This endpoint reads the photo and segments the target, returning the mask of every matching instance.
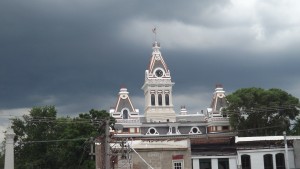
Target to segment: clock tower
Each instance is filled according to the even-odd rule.
[[[160,50],[160,45],[156,40],[153,44],[153,50],[152,54],[148,68],[145,72],[145,80],[144,84],[142,88],[144,90],[145,100],[145,117],[147,122],[176,122],[176,117],[175,112],[173,108],[172,95],[172,86],[175,84],[171,80],[170,72],[161,54]]]

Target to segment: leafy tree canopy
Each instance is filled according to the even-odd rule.
[[[100,111],[92,109],[87,113],[83,113],[76,117],[61,117],[57,118],[57,112],[54,106],[45,106],[43,107],[35,107],[30,110],[29,115],[25,115],[21,118],[16,118],[12,120],[12,127],[16,133],[15,140],[16,144],[15,149],[15,168],[26,169],[36,168],[37,169],[71,169],[75,168],[79,169],[84,168],[95,168],[95,161],[89,156],[91,140],[90,138],[94,138],[101,135],[103,133],[103,129],[101,129],[102,121],[107,118],[111,118],[111,123],[114,123],[114,119],[112,119],[106,111],[102,110]]]
[[[274,88],[267,90],[260,88],[256,88],[243,88],[238,90],[231,94],[226,97],[229,104],[228,108],[225,109],[225,112],[229,115],[230,119],[230,123],[233,128],[238,131],[240,136],[265,135],[281,135],[283,131],[290,132],[290,122],[295,119],[299,112],[295,106],[299,106],[299,99],[284,91],[283,90]]]

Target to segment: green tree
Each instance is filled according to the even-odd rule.
[[[58,139],[62,140],[66,139],[83,138],[95,138],[104,132],[102,125],[104,119],[110,118],[111,125],[113,125],[115,122],[114,118],[110,117],[109,113],[104,110],[100,110],[102,111],[92,109],[87,113],[83,113],[79,114],[79,117],[71,118],[73,119],[68,118],[64,118],[58,119],[59,124],[57,130],[61,131],[63,132],[59,132]],[[90,148],[90,140],[81,141],[64,142],[55,145],[58,145],[57,150],[53,151],[54,155],[59,151],[59,157],[62,157],[58,160],[59,162],[59,168],[78,168],[79,165],[82,168],[95,168],[95,161],[90,159],[92,158],[89,156]]]
[[[267,90],[260,88],[242,88],[229,95],[226,97],[229,104],[228,108],[225,109],[225,113],[229,115],[230,119],[230,123],[233,128],[238,131],[239,136],[267,135],[281,135],[283,131],[290,132],[290,121],[295,119],[295,118],[299,113],[296,108],[299,104],[299,99],[284,91],[280,89],[276,89],[274,88]]]
[[[290,134],[296,135],[300,135],[300,118],[298,117],[295,121],[292,128],[292,133]],[[300,109],[298,107],[297,108],[300,112]]]
[[[52,121],[56,119],[57,112],[53,106],[46,106],[44,107],[35,107],[30,110],[29,115],[23,115],[23,119],[18,119],[20,118],[13,119],[12,123],[12,127],[16,134],[15,138],[15,142],[17,142],[15,149],[16,168],[43,168],[45,164],[53,163],[53,159],[47,157],[48,151],[53,144],[38,143],[34,143],[30,144],[25,142],[32,141],[38,141],[55,140],[55,123]]]
[[[95,161],[89,156],[91,140],[90,138],[94,138],[100,135],[103,131],[98,129],[101,127],[101,121],[106,118],[111,118],[106,111],[91,110],[87,113],[79,114],[79,117],[63,117],[57,118],[57,112],[54,106],[46,106],[44,107],[35,107],[30,110],[29,115],[25,115],[21,118],[15,118],[12,122],[12,127],[16,135],[15,139],[16,143],[15,150],[15,168],[20,169],[29,169],[33,168],[38,169],[75,169],[73,168],[82,169],[95,168]],[[113,118],[110,122],[114,123]]]

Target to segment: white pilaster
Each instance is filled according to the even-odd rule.
[[[193,164],[193,169],[200,169],[200,166],[199,159],[193,159],[193,161],[192,159],[193,163],[192,166]]]
[[[218,169],[218,160],[219,159],[213,158],[212,157],[211,162],[212,169]]]

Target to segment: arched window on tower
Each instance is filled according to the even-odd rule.
[[[128,119],[128,110],[124,109],[126,110],[123,110],[123,119]]]
[[[165,104],[168,105],[169,105],[169,94],[165,94]]]
[[[151,94],[151,105],[154,106],[155,104],[155,95],[153,94]]]
[[[158,105],[161,106],[162,104],[162,95],[160,93],[158,96]]]

